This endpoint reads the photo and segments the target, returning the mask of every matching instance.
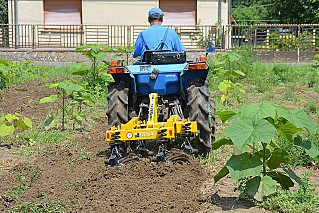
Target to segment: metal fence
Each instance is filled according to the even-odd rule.
[[[34,49],[41,48],[73,48],[82,45],[97,43],[111,47],[124,46],[134,46],[134,43],[140,32],[149,26],[126,26],[104,25],[25,25],[0,25],[0,47],[11,48],[30,48]],[[187,49],[191,49],[204,48],[206,45],[206,39],[214,40],[218,40],[217,27],[213,26],[168,26],[176,31]],[[218,48],[223,48],[223,43],[220,41]]]
[[[254,50],[265,51],[318,51],[319,47],[319,24],[313,24],[311,25],[243,25],[239,26],[231,25],[226,27],[225,35],[228,40],[227,45],[228,49],[241,47],[246,48],[248,47]]]
[[[205,49],[208,40],[214,40],[216,45],[216,49],[230,50],[236,48],[249,48],[255,51],[318,51],[319,47],[319,24],[317,25],[242,25],[238,26],[234,25],[220,26],[168,26],[177,32],[187,50],[196,49]],[[138,34],[149,26],[129,26],[107,25],[33,25],[0,25],[0,48],[30,48],[34,49],[43,48],[74,48],[80,45],[84,45],[96,43],[102,44],[110,47],[125,46],[133,46]]]

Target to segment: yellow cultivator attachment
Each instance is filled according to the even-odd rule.
[[[144,142],[147,141],[153,141],[159,144],[159,149],[157,154],[155,157],[155,161],[161,161],[165,158],[166,148],[166,143],[171,143],[177,138],[182,138],[184,148],[195,154],[197,150],[191,147],[189,138],[195,136],[197,131],[197,122],[182,118],[180,120],[178,115],[171,115],[167,121],[163,122],[158,122],[158,111],[157,107],[158,101],[158,93],[151,93],[149,96],[150,100],[149,104],[148,119],[147,121],[142,121],[137,117],[133,117],[128,123],[117,126],[112,126],[111,129],[106,131],[106,141],[109,142],[112,149],[112,153],[109,159],[104,162],[109,165],[115,165],[119,163],[119,159],[124,155],[119,151],[121,150],[127,153],[128,143],[135,143],[139,153],[142,157],[152,155],[152,152],[146,149]]]

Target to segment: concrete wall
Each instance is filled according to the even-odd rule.
[[[18,5],[17,3],[18,9],[18,24],[44,24],[44,18],[43,1],[41,0],[18,0]],[[14,0],[10,0],[8,1],[9,19],[9,24],[14,24]]]
[[[218,0],[198,0],[197,3],[197,21],[202,25],[215,25],[218,21]],[[225,4],[223,0],[221,2],[221,13],[222,25],[227,25],[228,23],[229,18],[228,11],[228,4],[229,0],[227,0]]]
[[[138,0],[134,1],[124,0],[109,1],[101,0],[83,0],[82,5],[82,16],[83,24],[88,25],[98,24],[101,25],[148,25],[147,19],[148,11],[150,8],[159,6],[159,1],[143,0]],[[43,0],[18,0],[18,24],[44,24]],[[202,25],[213,25],[217,23],[218,11],[218,0],[198,0],[197,5],[197,20]],[[224,0],[222,0],[222,15],[223,25],[228,24],[228,0],[224,4]],[[14,17],[12,11],[14,7],[14,0],[8,0],[9,6],[9,23],[13,24]]]
[[[113,25],[148,25],[147,17],[148,15],[148,10],[153,7],[157,7],[159,3],[156,1],[138,0],[140,1],[131,1],[119,0],[115,1],[95,0],[83,0],[83,6],[82,4],[83,14],[83,24],[88,25],[92,24]]]

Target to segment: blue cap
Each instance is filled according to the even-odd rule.
[[[159,8],[153,7],[155,8],[150,9],[149,12],[149,17],[154,18],[160,18],[164,16],[164,15],[161,9]]]

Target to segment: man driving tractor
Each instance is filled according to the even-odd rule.
[[[179,37],[174,30],[168,28],[161,25],[163,21],[163,17],[164,15],[161,9],[156,7],[149,10],[148,19],[149,24],[150,22],[150,27],[140,33],[136,41],[133,55],[133,59],[139,56],[143,59],[144,52],[147,50],[162,50],[181,51],[185,50],[185,48],[181,41]]]

